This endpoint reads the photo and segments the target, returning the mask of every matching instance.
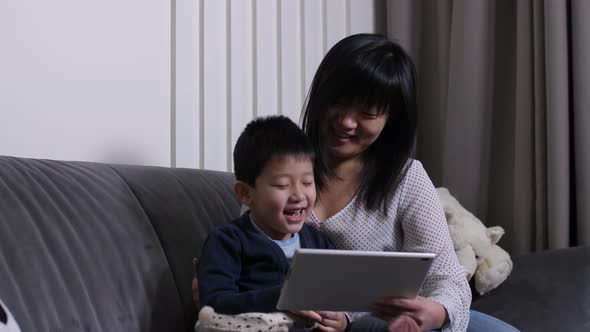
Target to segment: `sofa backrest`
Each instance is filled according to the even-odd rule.
[[[0,298],[8,307],[24,331],[191,331],[196,312],[191,300],[190,285],[192,274],[192,257],[198,255],[203,239],[211,228],[238,215],[240,206],[232,193],[233,176],[229,173],[139,166],[121,166],[96,163],[72,162],[0,157]]]
[[[143,208],[158,237],[173,276],[185,315],[185,323],[192,329],[196,320],[197,312],[192,299],[191,286],[193,275],[192,259],[199,256],[201,248],[209,231],[215,226],[239,217],[241,207],[233,191],[234,175],[229,173],[205,170],[183,169],[137,166],[112,166],[128,185]]]

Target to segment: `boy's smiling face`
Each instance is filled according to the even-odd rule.
[[[255,223],[259,227],[274,240],[286,240],[299,231],[314,205],[316,198],[316,192],[314,180],[312,160],[308,157],[288,156],[280,156],[269,160],[256,180],[254,188],[239,180],[235,185],[235,189],[242,203],[250,207],[250,216]]]

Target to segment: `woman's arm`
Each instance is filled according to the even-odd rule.
[[[462,331],[466,329],[469,318],[469,309],[471,302],[471,292],[466,279],[465,273],[456,256],[442,207],[434,186],[420,162],[415,160],[406,177],[399,209],[404,234],[403,245],[403,251],[426,252],[431,252],[437,255],[432,264],[422,288],[421,295],[428,300],[442,305],[447,316],[446,320],[449,324],[445,327],[452,331]],[[434,309],[429,310],[434,310],[433,315],[438,316],[441,312]],[[411,304],[402,302],[410,307],[416,303]],[[422,302],[419,298],[416,302]]]

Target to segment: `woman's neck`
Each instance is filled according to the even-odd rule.
[[[313,211],[319,221],[323,221],[337,213],[345,207],[354,197],[357,192],[361,182],[362,162],[359,160],[348,160],[346,161],[330,165],[336,177],[332,178],[327,178],[325,188],[319,194]]]
[[[330,167],[334,173],[337,177],[336,181],[353,182],[360,182],[361,174],[363,166],[363,161],[359,158],[352,159],[330,163]]]

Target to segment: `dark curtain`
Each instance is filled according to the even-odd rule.
[[[501,225],[507,232],[499,244],[512,254],[590,244],[590,135],[587,128],[590,120],[590,1],[580,0],[518,0],[462,0],[388,0],[387,5],[388,37],[401,43],[411,54],[417,65],[419,116],[417,158],[422,161],[436,186],[448,187],[453,195],[488,226]]]

